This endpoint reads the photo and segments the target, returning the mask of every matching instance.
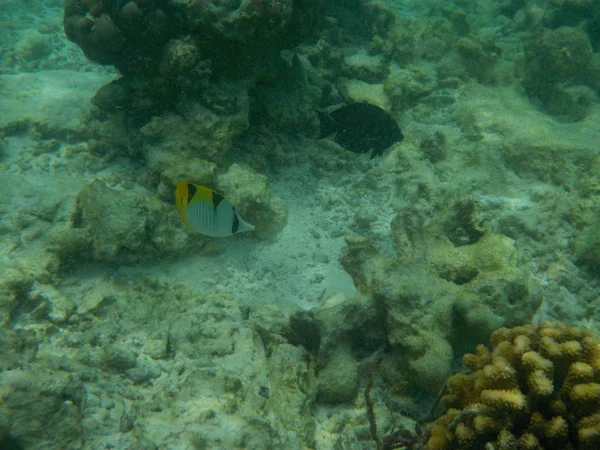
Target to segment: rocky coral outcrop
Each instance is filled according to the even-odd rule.
[[[227,155],[233,139],[248,128],[248,111],[249,107],[248,96],[244,87],[237,84],[214,85],[204,92],[204,102],[187,104],[180,109],[184,111],[180,114],[169,113],[154,117],[140,129],[147,162],[151,168],[159,172],[182,166],[182,161],[188,161],[199,158],[216,163],[221,162]]]
[[[295,43],[314,28],[318,23],[325,1],[295,2],[289,0],[241,1],[132,0],[124,2],[89,0],[80,1],[68,0],[64,8],[64,26],[67,37],[81,47],[87,57],[102,64],[112,64],[125,74],[134,74],[146,76],[159,73],[172,77],[183,76],[192,77],[194,72],[210,66],[220,73],[248,73],[273,52]]]
[[[92,101],[98,108],[98,118],[112,122],[110,129],[124,129],[119,144],[130,154],[145,151],[147,160],[156,159],[152,153],[157,149],[189,154],[218,163],[226,156],[233,138],[248,129],[249,115],[248,88],[266,85],[285,76],[286,67],[280,55],[281,51],[295,46],[317,28],[328,0],[301,2],[282,0],[207,1],[203,0],[130,0],[125,2],[90,0],[79,1],[67,0],[64,9],[64,26],[67,37],[80,46],[88,58],[102,64],[115,66],[123,76],[101,89]],[[290,98],[299,108],[292,107],[285,101],[273,101],[269,107],[270,117],[279,119],[277,126],[297,130],[314,122],[314,110],[321,93],[319,88],[312,86],[295,90]],[[260,88],[257,96],[268,97]],[[98,141],[107,141],[101,132]],[[115,146],[107,143],[100,146],[111,148]]]
[[[292,439],[286,444],[296,448],[312,448],[314,443],[315,422],[310,411],[316,396],[316,376],[314,366],[306,363],[306,351],[300,348],[289,344],[282,344],[275,347],[270,355],[268,368],[270,392],[266,407],[270,412],[272,423],[277,429],[286,429],[299,437],[301,444]]]
[[[491,352],[483,345],[478,346],[475,354],[466,354],[462,359],[471,372],[452,376],[448,381],[449,392],[441,399],[447,411],[432,424],[425,450],[458,449],[464,450],[485,448],[502,449],[509,448],[532,449],[571,449],[592,450],[600,446],[600,339],[592,331],[564,325],[544,324],[538,327],[529,325],[509,329],[501,327],[491,335]]]
[[[547,112],[561,117],[565,120],[575,121],[584,118],[592,101],[594,95],[583,87],[576,89],[566,89],[565,83],[584,85],[586,75],[589,71],[593,54],[588,35],[578,28],[562,26],[556,29],[544,31],[539,38],[533,41],[527,49],[526,69],[523,84],[530,97],[535,101]]]
[[[70,378],[68,373],[61,371],[54,371],[50,373],[37,373],[33,370],[11,370],[0,373],[0,394],[3,400],[0,410],[0,443],[8,435],[22,446],[17,448],[79,448],[82,431],[81,418],[77,406],[81,396],[81,385]],[[32,429],[33,424],[38,424],[34,433]]]
[[[188,243],[184,229],[178,224],[178,219],[171,208],[148,192],[137,192],[133,190],[122,190],[109,187],[102,180],[95,180],[83,189],[78,196],[76,215],[72,230],[83,232],[85,238],[80,240],[78,248],[70,248],[71,256],[79,252],[79,258],[86,256],[94,260],[110,262],[124,262],[147,261],[151,258],[182,252]]]
[[[318,399],[323,402],[328,403],[350,402],[356,397],[358,386],[358,364],[351,351],[349,346],[339,345],[335,353],[331,355],[324,368],[319,371],[318,382]]]
[[[563,26],[575,26],[581,29],[587,33],[594,49],[600,44],[600,35],[598,26],[600,25],[600,4],[592,0],[558,0],[556,1],[548,2],[543,9],[541,7],[538,11],[541,16],[539,21],[545,26],[554,29]]]
[[[90,0],[80,1],[70,0],[65,3],[64,12],[64,24],[67,37],[78,44],[89,58],[102,64],[112,64],[127,72],[149,70],[148,61],[159,54],[169,38],[175,34],[177,22],[171,10],[162,2],[132,1],[124,2]]]
[[[83,391],[81,380],[67,371],[45,367],[41,370],[38,363],[33,363],[46,334],[46,327],[40,325],[12,330],[0,326],[0,345],[2,349],[2,357],[0,363],[0,396],[2,400],[0,407],[0,446],[5,448],[81,448],[82,422],[79,408]]]
[[[347,246],[341,257],[342,265],[352,277],[358,289],[372,297],[385,316],[387,339],[406,368],[408,379],[419,386],[436,391],[450,374],[454,356],[488,337],[494,329],[502,326],[528,322],[540,304],[541,297],[528,272],[516,265],[514,242],[504,236],[484,231],[478,220],[474,203],[468,199],[459,202],[432,224],[419,223],[418,215],[411,211],[398,214],[392,223],[392,232],[397,255],[393,258],[384,257],[369,239],[361,237],[350,237],[346,239]]]

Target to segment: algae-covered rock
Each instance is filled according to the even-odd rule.
[[[306,352],[300,348],[287,344],[283,344],[275,347],[269,359],[269,372],[270,394],[266,406],[275,429],[284,429],[291,434],[295,434],[302,444],[295,443],[294,447],[285,447],[302,449],[314,447],[314,438],[315,424],[311,411],[316,395],[316,378],[314,369],[308,365]]]
[[[546,3],[543,8],[539,8],[538,11],[543,14],[542,19],[543,25],[551,29],[557,29],[560,27],[575,27],[586,33],[589,37],[593,49],[598,49],[598,44],[600,44],[600,36],[598,32],[598,27],[600,24],[600,3],[594,0],[557,0]]]
[[[102,307],[110,303],[114,302],[118,294],[112,285],[103,283],[102,283],[95,286],[91,289],[87,291],[82,295],[78,296],[74,299],[77,314],[81,316],[97,314]]]
[[[394,241],[404,244],[398,258],[385,259],[366,243],[349,238],[341,262],[363,292],[368,293],[385,313],[387,339],[396,352],[396,356],[407,369],[407,375],[410,381],[428,390],[436,391],[451,372],[453,358],[489,334],[499,326],[514,325],[529,321],[541,303],[541,297],[528,272],[516,265],[514,242],[507,237],[489,232],[482,233],[475,215],[477,211],[465,199],[429,226],[415,226],[410,220],[393,220],[392,233],[399,236]]]
[[[348,298],[341,292],[327,297],[321,306],[311,311],[320,329],[320,343],[318,349],[318,361],[321,368],[327,366],[330,360],[334,359],[339,353],[351,355],[354,361],[359,361],[371,355],[386,344],[385,330],[380,326],[384,319],[371,300],[359,295]],[[348,362],[352,367],[356,363]]]
[[[90,240],[89,244],[90,258],[101,261],[123,262],[148,261],[152,258],[163,257],[183,251],[187,241],[184,229],[179,224],[171,207],[161,202],[150,193],[142,191],[112,189],[100,180],[96,180],[82,190],[78,197],[78,220],[75,227],[89,230]]]
[[[350,103],[355,102],[362,102],[372,104],[389,111],[391,107],[391,103],[385,91],[384,85],[380,83],[369,83],[361,80],[350,78],[339,78],[338,80],[337,87],[340,94],[345,101]]]
[[[162,75],[174,77],[182,74],[186,74],[196,66],[200,58],[200,54],[193,40],[177,39],[171,39],[168,43],[165,48],[160,64],[160,71]]]
[[[0,327],[0,347],[3,351],[2,358],[0,358],[0,373],[23,367],[27,363],[33,360],[37,355],[40,342],[40,335],[29,331],[19,330],[13,330],[6,327]],[[0,443],[1,441],[2,426],[0,424]]]
[[[287,317],[284,313],[280,305],[275,304],[259,305],[250,312],[252,319],[254,330],[258,333],[265,347],[268,348],[285,342],[284,336],[289,335],[290,331]]]
[[[347,298],[340,293],[328,297],[323,304],[308,311],[299,311],[289,317],[289,326],[283,331],[289,343],[300,347],[309,352],[312,358],[316,358],[318,370],[318,386],[317,401],[324,403],[335,403],[352,402],[357,394],[359,379],[359,363],[386,345],[385,331],[381,325],[384,319],[371,300],[361,296]]]
[[[196,305],[181,314],[174,315],[170,321],[169,342],[173,352],[183,354],[189,357],[204,357],[208,358],[233,354],[235,347],[234,334],[238,327],[237,323],[240,319],[241,313],[235,302],[227,296],[215,296],[211,301]]]
[[[495,63],[501,52],[501,48],[496,45],[493,37],[487,38],[479,35],[477,41],[466,37],[461,37],[456,43],[456,49],[462,60],[466,73],[484,83],[493,81],[495,76],[494,69]]]
[[[16,318],[12,313],[26,297],[33,285],[34,279],[21,271],[13,267],[0,267],[0,325],[4,327]]]
[[[390,100],[391,104],[394,109],[403,110],[410,108],[416,104],[418,100],[431,94],[437,87],[437,82],[435,72],[426,66],[410,66],[407,68],[401,68],[393,64],[390,74],[384,81],[384,92]]]
[[[175,185],[180,181],[187,181],[205,186],[212,186],[215,173],[216,173],[216,164],[199,158],[190,158],[182,162],[175,154],[166,153],[159,160],[167,163],[164,165],[160,164],[156,164],[156,170],[164,169],[160,174],[160,183],[157,189],[158,195],[167,202],[174,202]]]
[[[213,162],[221,162],[230,149],[232,140],[248,128],[248,96],[243,86],[238,84],[232,84],[227,86],[223,86],[214,95],[207,98],[205,102],[188,105],[183,114],[167,114],[153,117],[140,131],[146,142],[146,151],[149,155],[148,159],[154,164],[159,163],[153,153],[158,152],[176,154],[179,159],[178,164],[182,166],[182,159],[199,158]]]
[[[27,62],[47,58],[51,50],[50,41],[49,37],[40,33],[35,30],[31,30],[23,35],[23,36],[16,46],[16,52],[19,58]]]
[[[573,77],[579,76],[587,70],[593,55],[589,39],[586,33],[575,27],[560,27],[555,30],[546,30],[532,46],[528,61],[528,80],[533,82],[532,76],[542,76],[541,72],[535,71],[543,71],[544,76],[536,81],[541,84],[549,82],[565,81]]]
[[[340,261],[346,272],[351,276],[355,286],[361,292],[366,293],[371,283],[372,276],[380,264],[384,264],[383,260],[376,247],[372,241],[366,237],[353,235],[345,237],[346,247],[340,257]]]
[[[74,302],[49,283],[47,284],[36,278],[35,274],[31,274],[13,267],[0,270],[1,277],[0,282],[0,325],[13,327],[44,326],[50,325],[49,321],[55,324],[64,324],[75,310]]]
[[[322,86],[328,83],[314,75],[315,82],[307,76],[308,66],[312,70],[308,61],[296,55],[292,56],[292,61],[289,67],[285,66],[280,71],[282,75],[280,79],[267,83],[259,84],[251,89],[250,123],[255,126],[264,125],[272,129],[287,132],[295,132],[306,133],[312,129],[316,135],[317,124],[315,118],[315,112],[319,107],[319,103],[322,99],[323,93]]]
[[[218,176],[217,184],[240,213],[245,220],[255,226],[255,234],[261,238],[266,238],[273,235],[284,227],[287,217],[287,207],[283,200],[274,194],[269,185],[267,177],[254,171],[248,167],[237,164],[233,164],[226,173]]]
[[[526,69],[523,83],[529,96],[551,114],[562,116],[564,120],[576,121],[581,120],[582,116],[576,102],[569,101],[570,95],[558,84],[568,82],[583,81],[591,67],[593,54],[588,35],[579,28],[562,26],[554,30],[547,30],[527,48]]]
[[[595,271],[600,270],[600,229],[598,226],[598,221],[600,215],[596,215],[596,221],[584,228],[575,238],[572,243],[572,249],[578,263]]]
[[[462,99],[453,113],[458,123],[477,139],[483,139],[487,142],[498,139],[502,141],[501,153],[504,164],[521,177],[534,175],[544,182],[567,186],[576,186],[583,181],[578,167],[591,165],[596,155],[597,141],[594,130],[600,116],[593,107],[590,114],[578,124],[563,124],[531,107],[526,98],[515,93],[514,88],[488,88],[476,86],[464,89]]]
[[[48,311],[47,316],[53,323],[59,324],[65,322],[69,317],[76,307],[73,301],[64,295],[58,290],[52,286],[48,285],[36,284],[34,288],[29,294],[30,300],[31,301],[43,302],[47,304]]]
[[[21,444],[21,448],[81,448],[82,418],[78,408],[83,390],[80,382],[66,372],[38,368],[38,370],[19,369],[0,372],[0,396],[3,400],[0,405],[0,442],[5,438],[7,433],[15,440]]]
[[[135,367],[137,356],[134,350],[128,347],[121,345],[111,344],[104,349],[105,353],[105,362],[108,367],[114,369],[121,371]]]
[[[366,50],[360,48],[357,52],[344,58],[342,69],[349,77],[372,83],[376,83],[382,80],[387,75],[387,65],[385,60],[382,55],[374,55],[368,54]]]
[[[149,0],[133,0],[122,2],[82,1],[66,0],[64,8],[64,28],[68,39],[78,44],[88,58],[102,64],[112,64],[124,73],[155,75],[160,69],[166,70],[173,78],[184,75],[191,79],[196,75],[201,59],[208,60],[220,71],[236,71],[248,74],[255,66],[260,64],[265,54],[278,51],[301,39],[318,26],[326,1],[298,2],[286,0],[265,4],[257,2],[229,0],[217,1],[193,0],[172,0],[168,2]]]
[[[318,400],[327,403],[349,402],[353,400],[357,393],[358,389],[358,366],[356,361],[351,354],[349,346],[341,346],[338,347],[327,362],[324,368],[320,369],[318,376]]]

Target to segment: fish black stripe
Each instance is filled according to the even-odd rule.
[[[196,186],[195,185],[191,183],[187,183],[187,188],[188,192],[187,199],[187,204],[190,204],[197,190]]]
[[[212,191],[212,200],[214,208],[216,209],[220,203],[224,200],[224,197],[215,191]]]
[[[239,227],[239,218],[234,208],[233,211],[233,215],[232,230],[231,228],[232,234],[234,234],[238,231]]]

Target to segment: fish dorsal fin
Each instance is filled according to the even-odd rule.
[[[328,114],[331,114],[340,109],[344,107],[348,105],[344,103],[339,103],[337,104],[331,105],[324,109],[324,112]]]
[[[331,135],[339,131],[340,130],[340,126],[336,120],[332,117],[332,113],[341,108],[345,106],[343,103],[330,106],[325,109],[321,111],[318,110],[316,111],[319,117],[320,123],[320,130],[319,139],[321,139]]]

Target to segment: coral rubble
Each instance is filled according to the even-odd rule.
[[[466,354],[462,359],[472,373],[453,375],[448,381],[449,392],[441,398],[447,410],[431,426],[425,450],[456,449],[466,450],[473,449],[570,449],[591,450],[600,447],[600,338],[591,331],[561,324],[555,325],[547,323],[538,326],[530,325],[498,329],[491,336],[491,351],[483,345],[478,346],[475,354]]]
[[[74,303],[64,314],[68,320],[56,321],[52,316],[57,305],[54,292],[28,293],[29,286],[18,286],[15,279],[19,274],[6,273],[12,280],[0,280],[1,327],[0,392],[0,448],[76,449],[89,447],[91,441],[103,448],[278,448],[301,449],[314,448],[315,421],[311,413],[317,390],[315,368],[304,349],[281,341],[271,343],[268,354],[263,340],[255,330],[264,325],[262,318],[269,314],[278,322],[277,308],[243,317],[243,312],[236,300],[226,295],[199,296],[179,285],[160,283],[153,277],[131,278],[117,276],[113,281],[84,286],[79,283],[70,290]],[[4,301],[13,294],[14,302]]]

